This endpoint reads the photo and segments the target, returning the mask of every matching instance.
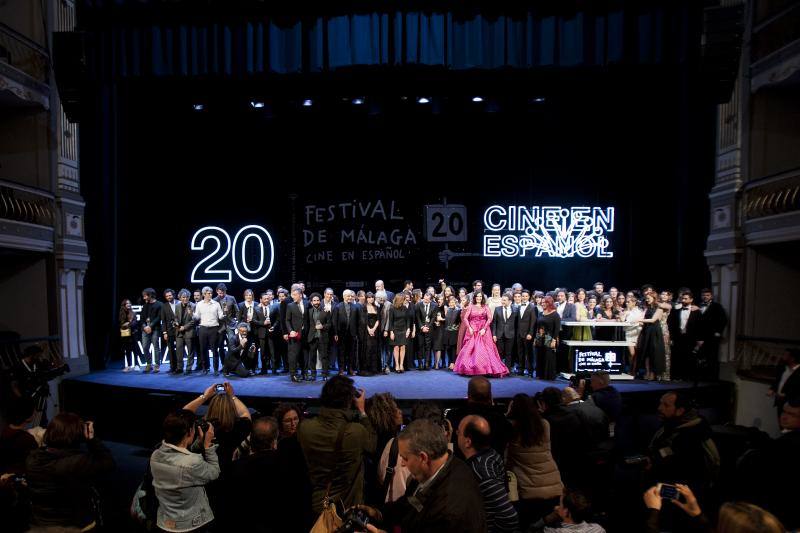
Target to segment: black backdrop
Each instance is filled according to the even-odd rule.
[[[588,287],[598,279],[625,289],[649,282],[663,287],[700,286],[708,280],[702,253],[707,232],[707,195],[713,175],[713,105],[700,95],[689,78],[665,72],[650,77],[587,74],[539,84],[527,80],[520,86],[457,85],[429,91],[435,105],[421,106],[388,88],[365,95],[369,105],[355,106],[341,97],[360,94],[350,86],[316,96],[311,110],[302,109],[289,97],[267,97],[265,109],[251,109],[252,93],[269,94],[263,87],[242,86],[232,90],[187,91],[186,84],[168,81],[121,84],[101,94],[99,108],[114,110],[111,135],[93,137],[82,149],[96,154],[84,159],[84,174],[90,176],[105,164],[117,179],[84,183],[91,262],[86,280],[90,331],[101,324],[91,319],[93,310],[115,311],[122,297],[137,299],[143,287],[196,288],[188,276],[203,254],[190,251],[189,240],[198,228],[214,224],[227,230],[231,236],[248,223],[266,226],[275,240],[275,264],[268,278],[258,283],[227,283],[237,300],[246,286],[258,290],[303,279],[312,290],[372,284],[379,277],[394,291],[406,277],[419,286],[445,277],[460,286],[476,278],[507,285],[518,280],[529,288]],[[453,252],[481,252],[484,209],[492,204],[538,206],[613,206],[616,210],[615,231],[609,235],[614,259],[572,259],[456,257],[446,265],[440,259],[443,243],[427,243],[423,229],[423,206],[443,202],[466,205],[468,241],[447,245]],[[415,242],[398,246],[403,259],[362,260],[361,252],[386,246],[304,246],[305,206],[379,201],[388,212],[393,201],[403,220],[385,223],[358,219],[313,226],[327,229],[332,238],[343,228],[354,232],[397,228],[414,232]],[[333,261],[308,261],[308,253],[332,250]],[[100,327],[95,350],[102,352],[106,329]],[[342,250],[356,249],[353,260],[340,260]],[[479,105],[470,100],[479,90],[487,99]],[[197,100],[205,103],[202,113],[191,108]]]

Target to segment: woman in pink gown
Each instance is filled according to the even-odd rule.
[[[509,371],[500,358],[496,345],[493,341],[490,327],[492,318],[484,296],[481,292],[474,292],[472,304],[462,311],[461,319],[463,324],[467,324],[461,349],[460,349],[453,369],[455,373],[463,375],[485,375],[500,377],[507,375]]]

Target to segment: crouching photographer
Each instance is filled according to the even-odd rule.
[[[217,454],[217,446],[214,442],[214,425],[198,419],[192,411],[182,409],[167,416],[163,424],[164,439],[161,446],[151,454],[150,465],[155,493],[158,500],[157,527],[163,530],[173,532],[202,531],[208,530],[214,518],[206,493],[205,485],[217,479],[220,473]]]

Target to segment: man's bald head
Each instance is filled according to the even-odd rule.
[[[564,403],[567,404],[580,399],[580,395],[578,393],[574,388],[570,387],[566,387],[562,393],[562,398]]]
[[[488,379],[482,376],[475,376],[470,379],[468,386],[468,400],[474,403],[492,405],[492,397],[491,384]]]
[[[491,443],[491,429],[487,420],[481,416],[475,415],[468,415],[459,423],[459,445],[467,456],[467,449],[472,449],[477,452],[490,447]]]

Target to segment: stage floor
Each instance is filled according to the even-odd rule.
[[[234,386],[236,394],[243,397],[305,400],[318,398],[324,382],[318,377],[315,382],[292,383],[287,374],[256,376],[245,378],[204,375],[197,373],[189,375],[174,375],[164,372],[169,366],[163,365],[160,373],[123,372],[120,367],[93,372],[79,377],[67,378],[68,381],[168,393],[200,393],[212,384],[229,380]],[[377,392],[391,392],[398,400],[458,400],[466,397],[469,377],[457,375],[447,370],[412,371],[401,374],[378,375],[366,377],[353,376],[357,387],[365,389],[368,395]],[[534,394],[549,386],[564,387],[568,382],[564,380],[547,381],[517,376],[509,376],[502,378],[491,378],[493,397],[500,399],[512,398],[517,393]],[[692,387],[690,382],[650,382],[639,380],[620,380],[612,383],[622,393],[656,393],[678,388]]]

